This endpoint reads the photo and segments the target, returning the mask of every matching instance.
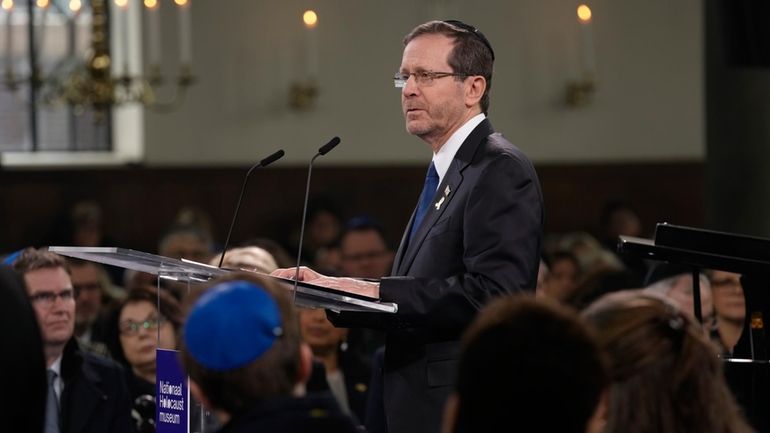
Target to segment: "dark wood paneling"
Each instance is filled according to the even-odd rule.
[[[219,240],[223,241],[246,168],[151,168],[129,167],[119,169],[34,171],[1,171],[0,179],[0,251],[8,251],[32,244],[41,245],[49,242],[57,221],[65,216],[68,208],[78,200],[93,199],[104,207],[107,234],[121,246],[153,252],[159,235],[182,205],[195,205],[210,213]],[[596,230],[601,206],[607,199],[622,198],[634,204],[649,227],[658,220],[702,226],[704,209],[703,166],[699,163],[543,165],[537,167],[546,200],[546,231]],[[380,220],[388,231],[392,242],[396,243],[418,197],[424,174],[424,167],[382,167],[334,168],[322,167],[314,169],[311,195],[329,195],[337,198],[345,215],[368,214]],[[300,168],[271,168],[253,174],[233,237],[237,240],[260,235],[282,240],[289,227],[299,225],[307,170]]]

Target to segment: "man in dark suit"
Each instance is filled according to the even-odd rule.
[[[494,297],[514,292],[534,290],[536,283],[542,234],[543,214],[542,195],[534,168],[522,152],[493,130],[487,118],[494,53],[487,39],[476,28],[457,21],[433,21],[419,26],[406,36],[401,66],[395,77],[396,87],[402,87],[401,96],[407,131],[431,145],[434,156],[426,177],[425,187],[396,254],[392,275],[375,283],[351,279],[326,277],[306,268],[299,273],[303,281],[369,296],[398,304],[397,314],[329,313],[335,325],[376,327],[387,330],[384,370],[383,408],[387,425],[376,429],[393,433],[439,432],[443,407],[453,384],[457,365],[459,336],[481,307]],[[294,277],[294,270],[277,271],[279,276]]]
[[[41,333],[48,377],[48,387],[45,420],[45,433],[72,433],[133,432],[130,398],[122,369],[111,360],[81,351],[74,337],[75,313],[75,294],[66,263],[62,257],[48,251],[28,248],[13,262],[14,269],[22,275]]]

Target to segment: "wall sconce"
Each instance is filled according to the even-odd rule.
[[[317,30],[318,20],[318,16],[314,10],[308,10],[303,13],[303,23],[306,29],[305,34],[305,68],[306,72],[304,77],[293,82],[290,87],[289,98],[289,103],[290,107],[296,110],[306,110],[314,107],[316,101],[319,94],[318,75],[319,63],[318,40]]]
[[[578,80],[572,80],[567,83],[566,94],[566,102],[568,106],[574,108],[586,105],[590,102],[596,90],[595,72],[596,70],[592,32],[591,26],[592,16],[592,11],[586,4],[580,4],[577,9],[577,15],[580,26],[581,40],[581,57],[582,77]]]

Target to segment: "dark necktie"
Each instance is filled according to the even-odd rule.
[[[418,206],[410,232],[409,239],[411,239],[419,227],[425,216],[430,208],[431,203],[439,184],[439,176],[432,161],[426,175],[424,186],[420,197]]]
[[[46,407],[45,424],[45,433],[60,433],[59,424],[59,402],[55,392],[54,383],[58,374],[52,370],[47,370],[48,380],[48,391]]]

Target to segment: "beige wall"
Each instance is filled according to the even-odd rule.
[[[704,157],[704,91],[702,14],[700,0],[593,1],[594,19],[593,27],[599,87],[592,105],[571,110],[562,102],[566,81],[578,77],[580,54],[579,26],[574,15],[577,2],[553,0],[437,0],[433,2],[409,0],[334,0],[328,1],[198,0],[193,3],[194,66],[198,79],[181,110],[170,114],[146,113],[146,162],[152,165],[245,165],[282,146],[287,152],[283,165],[305,164],[315,150],[333,135],[340,135],[343,144],[325,159],[324,164],[423,164],[429,157],[427,146],[404,131],[397,92],[390,79],[400,63],[401,39],[414,25],[440,15],[460,18],[479,27],[490,39],[497,54],[491,110],[491,122],[538,163],[615,161],[700,160]],[[302,66],[301,44],[304,36],[299,15],[309,4],[319,12],[320,82],[322,94],[314,111],[296,112],[288,108],[288,88]],[[165,55],[173,58],[171,37],[177,29],[166,27]]]

